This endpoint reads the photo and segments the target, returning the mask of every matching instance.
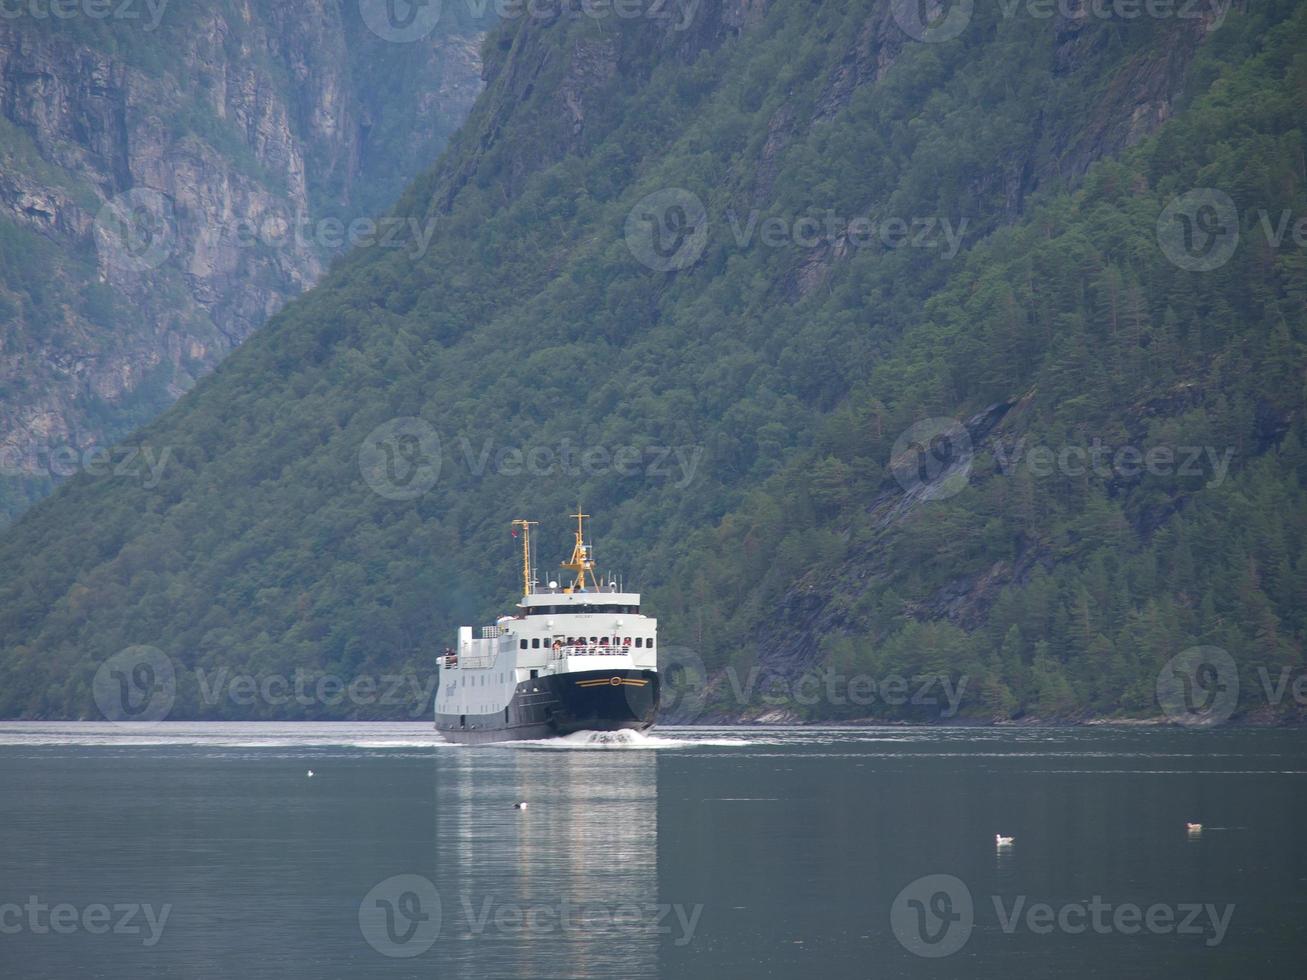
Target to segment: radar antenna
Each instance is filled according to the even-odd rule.
[[[591,516],[583,513],[579,504],[578,512],[572,515],[577,521],[574,549],[570,561],[561,563],[561,567],[575,573],[575,578],[572,585],[564,590],[565,592],[582,591],[586,589],[587,577],[597,591],[599,587],[594,572],[595,564],[590,551],[584,540],[584,520]]]

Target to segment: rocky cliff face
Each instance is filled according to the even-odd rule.
[[[241,0],[160,8],[156,26],[143,6],[140,21],[49,20],[28,16],[0,19],[0,522],[43,492],[92,447],[108,443],[166,406],[287,301],[318,280],[331,258],[350,247],[421,247],[421,231],[376,221],[415,174],[430,165],[481,89],[480,29],[448,18],[416,43],[389,43],[368,30],[355,5],[339,0]]]

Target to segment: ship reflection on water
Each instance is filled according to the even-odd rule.
[[[657,976],[659,929],[676,916],[658,909],[657,855],[658,847],[656,756],[654,752],[587,748],[574,741],[572,751],[530,751],[527,744],[442,757],[438,771],[435,881],[441,893],[444,928],[435,953],[458,973],[527,976]],[[602,742],[621,744],[621,733],[606,733]],[[514,809],[515,802],[527,802],[526,810]]]

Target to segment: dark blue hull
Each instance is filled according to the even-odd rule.
[[[502,711],[491,714],[465,715],[436,714],[436,729],[450,741],[469,743],[538,739],[563,736],[580,731],[648,730],[654,724],[659,701],[659,680],[657,672],[650,670],[619,669],[579,672],[535,678],[519,683],[510,704]]]

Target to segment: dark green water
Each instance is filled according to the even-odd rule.
[[[1307,733],[1282,731],[1058,730],[672,730],[622,748],[582,744],[468,748],[438,745],[425,726],[163,725],[134,732],[112,726],[0,724],[0,975],[6,978],[655,977],[1233,977],[1301,975],[1307,931]],[[1016,838],[1011,848],[996,848],[996,832]]]

